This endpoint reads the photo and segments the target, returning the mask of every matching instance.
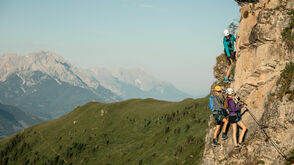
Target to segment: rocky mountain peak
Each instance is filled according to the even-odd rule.
[[[86,71],[88,75],[99,81],[101,85],[112,91],[118,95],[124,98],[138,98],[136,97],[143,98],[150,97],[160,99],[176,100],[180,100],[187,97],[191,97],[189,95],[182,92],[178,90],[171,84],[157,79],[145,72],[139,68],[116,68],[112,69],[96,67],[95,68],[91,68]]]
[[[0,81],[5,81],[8,76],[12,74],[16,74],[23,79],[24,83],[31,84],[36,84],[31,82],[30,83],[32,73],[38,71],[48,75],[49,76],[54,79],[59,83],[65,82],[71,84],[75,86],[79,86],[86,87],[87,85],[94,88],[97,88],[99,84],[93,81],[83,73],[76,67],[71,64],[62,57],[55,54],[49,51],[43,51],[38,52],[26,54],[5,54],[2,56],[0,56]]]
[[[141,90],[146,91],[150,90],[156,86],[161,84],[165,84],[163,82],[157,79],[143,71],[139,68],[132,68],[128,69],[120,68],[121,69],[116,69],[112,71],[112,75],[120,80],[134,85],[140,88]]]

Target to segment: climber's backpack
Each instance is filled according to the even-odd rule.
[[[217,97],[216,95],[212,95],[214,96],[210,96],[209,99],[209,106],[212,112],[214,112],[216,107],[213,105],[213,99]]]

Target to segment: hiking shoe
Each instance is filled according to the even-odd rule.
[[[225,140],[229,137],[225,134],[223,134],[222,137],[223,140]]]
[[[247,145],[243,142],[242,142],[237,145],[244,147],[242,146],[246,146]]]
[[[234,146],[234,150],[236,150],[240,149],[240,146],[238,145],[236,146]]]
[[[230,80],[226,77],[223,81],[225,83],[230,83],[232,81]]]
[[[213,141],[211,144],[211,145],[217,147],[215,146],[219,146],[221,145],[217,142]]]

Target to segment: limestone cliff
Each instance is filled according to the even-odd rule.
[[[289,89],[292,89],[292,95],[285,93],[278,98],[278,94],[283,86],[281,85],[277,86],[277,81],[281,79],[280,75],[286,64],[294,60],[293,41],[286,41],[282,34],[285,28],[292,30],[291,36],[293,39],[293,18],[294,0],[261,0],[257,1],[235,0],[242,8],[240,9],[241,17],[237,35],[237,60],[235,72],[235,81],[230,85],[243,100],[248,104],[248,108],[257,118],[262,123],[270,127],[266,130],[272,139],[279,145],[283,152],[289,154],[294,148],[294,103],[292,98],[294,86],[293,74],[290,82]],[[230,138],[225,141],[219,140],[222,146],[214,148],[210,144],[214,128],[214,122],[210,123],[210,129],[206,138],[206,145],[202,164],[284,164],[285,161],[266,139],[252,118],[246,113],[242,118],[248,129],[245,141],[247,145],[239,150],[233,150],[232,133],[230,128],[228,134]],[[215,76],[220,79],[224,77]],[[290,68],[293,72],[293,68]]]

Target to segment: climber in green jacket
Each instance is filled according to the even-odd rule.
[[[235,58],[235,53],[237,53],[233,50],[235,50],[235,45],[234,47],[236,40],[236,39],[234,35],[229,33],[229,30],[225,29],[224,32],[224,37],[223,41],[224,49],[225,54],[228,60],[230,65],[227,72],[225,79],[224,77],[224,82],[230,82],[229,77],[232,67],[233,62],[236,61]]]

